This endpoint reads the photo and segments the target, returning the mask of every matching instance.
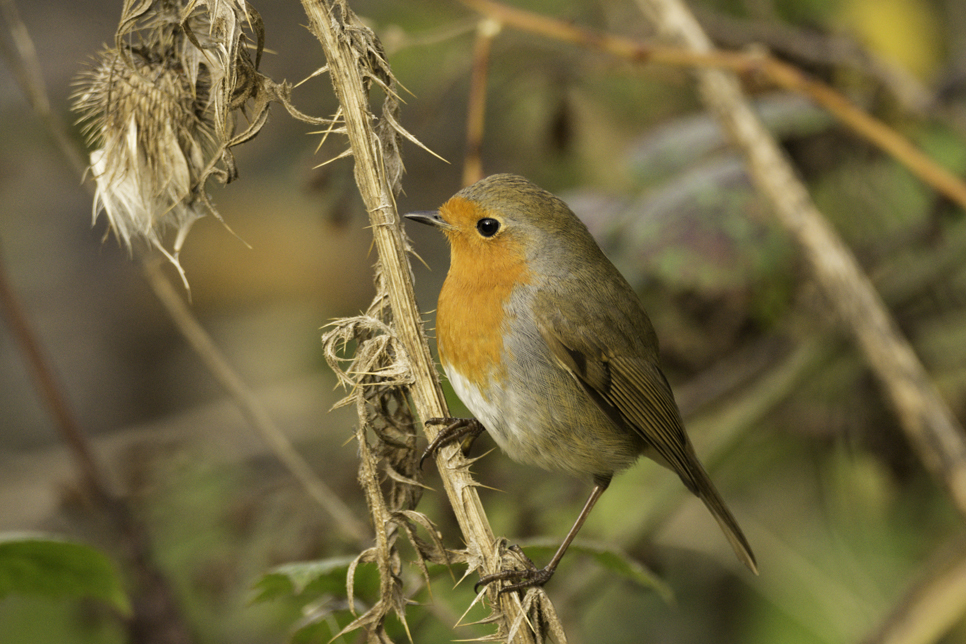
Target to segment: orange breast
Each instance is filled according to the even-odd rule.
[[[452,252],[450,268],[440,294],[437,311],[437,339],[441,362],[449,368],[456,370],[471,383],[480,387],[483,392],[506,372],[503,364],[504,344],[503,337],[506,319],[505,305],[516,286],[529,283],[531,278],[518,242],[510,237],[484,239],[463,227],[464,232],[448,234]],[[443,208],[465,207],[450,200]]]

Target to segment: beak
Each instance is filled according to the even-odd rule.
[[[427,224],[440,229],[445,230],[452,228],[452,226],[442,219],[438,211],[416,211],[404,215],[405,218],[413,220],[423,224]]]

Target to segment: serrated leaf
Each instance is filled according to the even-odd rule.
[[[674,600],[673,591],[663,580],[641,563],[626,553],[615,549],[600,549],[588,548],[584,550],[577,547],[578,551],[582,550],[588,554],[591,554],[600,565],[642,586],[652,589],[660,595],[664,601],[670,603]]]
[[[673,592],[669,585],[640,562],[621,550],[609,546],[581,541],[575,541],[568,549],[567,555],[572,556],[575,552],[591,556],[601,566],[639,585],[657,592],[665,602],[672,603],[674,599]],[[526,550],[528,556],[538,553],[546,553],[548,558],[554,554],[560,544],[541,539],[530,541],[522,541],[518,544]]]
[[[123,588],[112,561],[100,551],[90,546],[66,540],[55,535],[28,533],[0,533],[0,599],[11,593],[40,595],[52,598],[76,598],[89,597],[105,602],[125,614],[129,614],[131,610],[129,599]]]
[[[314,561],[288,563],[275,568],[260,578],[253,586],[254,593],[250,601],[254,603],[268,601],[281,597],[310,593],[314,595],[329,594],[345,596],[346,574],[355,557],[347,556]],[[368,584],[370,581],[367,574],[364,583]]]

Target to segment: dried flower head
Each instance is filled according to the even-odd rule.
[[[101,145],[91,152],[91,170],[97,186],[94,203],[94,220],[102,210],[119,240],[130,248],[133,240],[140,238],[157,248],[177,265],[177,255],[192,223],[205,214],[205,203],[196,193],[199,170],[203,169],[216,140],[211,118],[206,115],[207,87],[193,95],[184,76],[165,60],[148,56],[144,51],[132,50],[123,55],[114,49],[101,53],[99,67],[92,73],[89,89],[77,99],[76,108],[89,116],[88,134]],[[178,230],[172,255],[162,246],[162,234],[167,226]]]
[[[247,38],[242,27],[247,24],[254,33],[260,54],[263,35],[257,13],[241,0],[126,0],[113,48],[106,49],[97,56],[94,67],[80,76],[73,109],[81,113],[89,143],[97,147],[90,154],[91,172],[96,183],[94,221],[102,210],[119,241],[130,249],[137,239],[162,252],[176,267],[188,287],[178,256],[192,223],[209,212],[221,219],[205,193],[205,182],[212,175],[226,183],[237,176],[230,147],[253,137],[264,122],[269,100],[257,100],[257,112],[249,129],[235,137],[233,111],[242,109],[250,98],[258,99],[267,79],[259,75],[246,46]],[[172,228],[177,233],[170,251],[163,245],[164,234]]]

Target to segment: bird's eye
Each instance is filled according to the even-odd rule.
[[[482,236],[487,237],[491,237],[497,233],[500,227],[500,223],[498,220],[491,218],[483,218],[478,221],[476,225],[477,229]]]

